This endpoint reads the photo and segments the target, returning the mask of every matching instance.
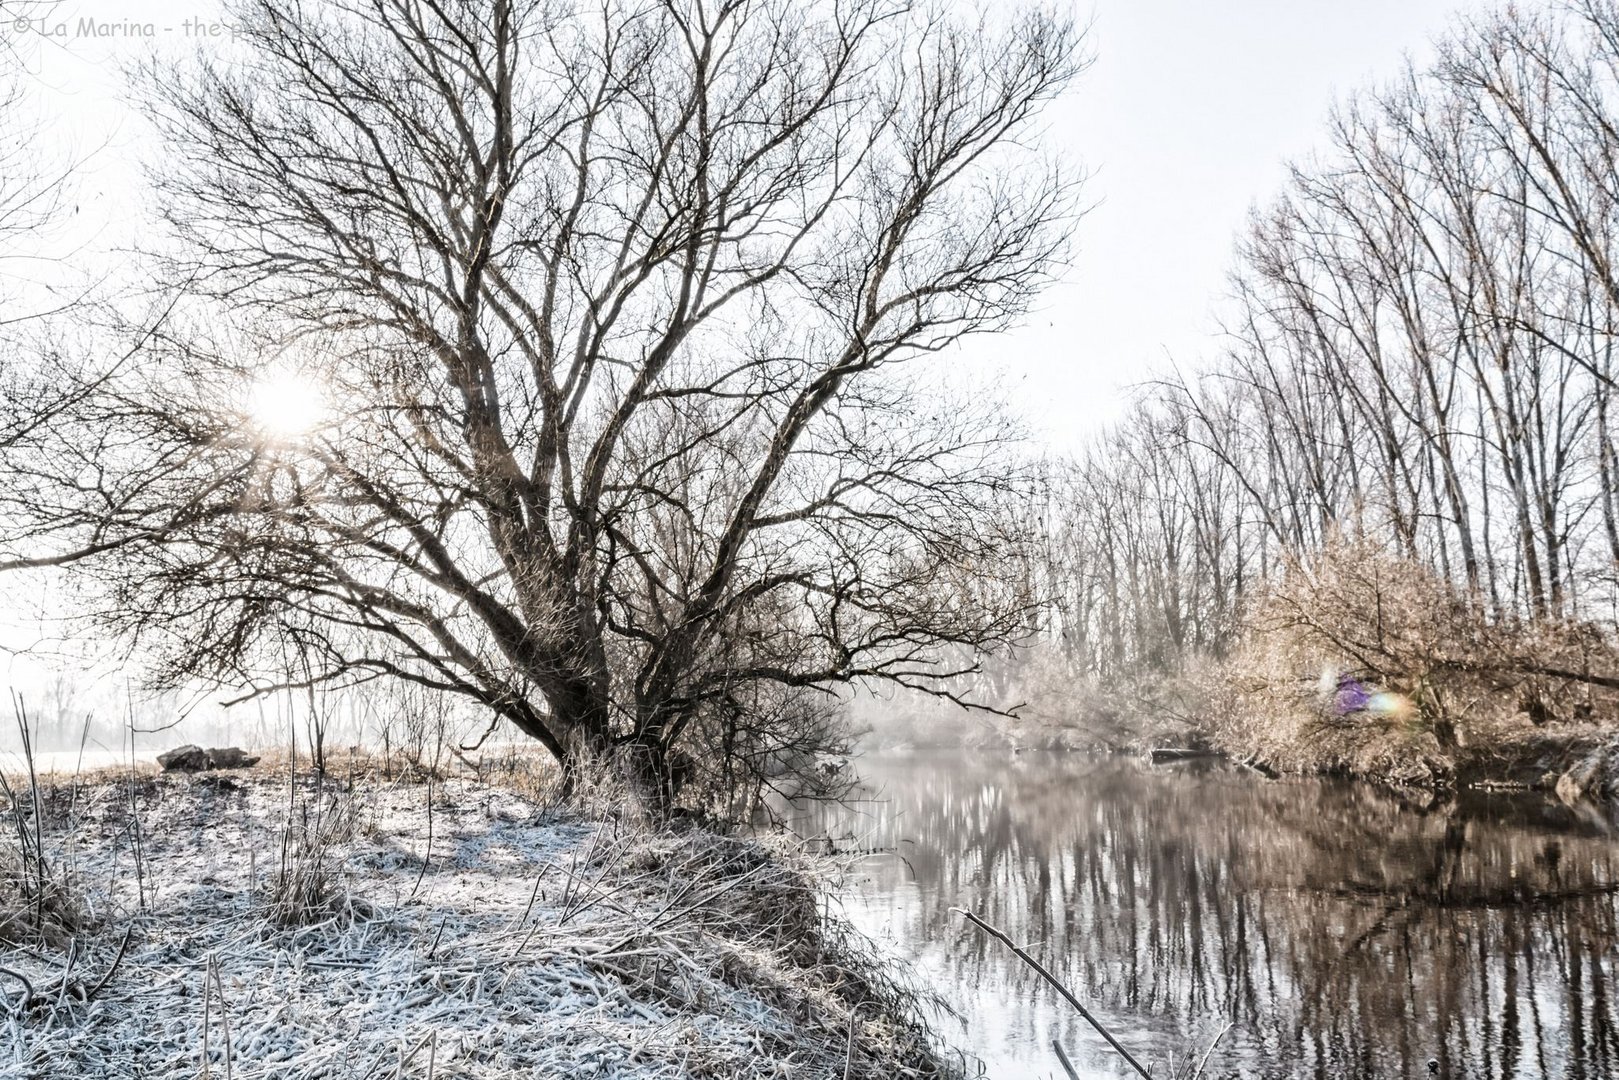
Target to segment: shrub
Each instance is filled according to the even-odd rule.
[[[1336,769],[1415,780],[1446,779],[1464,762],[1517,741],[1531,741],[1536,727],[1589,720],[1619,703],[1619,654],[1610,635],[1590,623],[1493,615],[1479,598],[1371,541],[1338,539],[1309,560],[1295,560],[1245,612],[1239,645],[1223,666],[1224,694],[1210,717],[1217,742],[1228,750],[1286,771]],[[1346,687],[1360,688],[1369,703],[1344,693]]]

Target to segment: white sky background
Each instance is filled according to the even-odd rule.
[[[1327,115],[1338,96],[1397,75],[1407,53],[1422,61],[1455,12],[1487,10],[1483,0],[1095,0],[1092,42],[1096,62],[1073,96],[1052,114],[1051,131],[1093,174],[1087,193],[1096,207],[1078,226],[1078,254],[1065,282],[1047,295],[1043,310],[1023,329],[997,343],[1018,401],[1037,433],[1061,448],[1073,446],[1119,409],[1127,387],[1177,364],[1196,366],[1215,349],[1215,306],[1225,291],[1233,248],[1251,207],[1280,190],[1287,162],[1323,145]]]
[[[1486,0],[1076,0],[1076,12],[1095,17],[1089,45],[1096,62],[1070,97],[1048,113],[1048,139],[1091,173],[1086,199],[1094,208],[1078,225],[1075,262],[1026,326],[1007,335],[976,341],[949,358],[967,382],[1003,381],[1010,403],[1037,439],[1059,451],[1076,446],[1121,409],[1126,389],[1176,363],[1196,367],[1216,350],[1214,310],[1224,290],[1234,241],[1253,205],[1270,197],[1283,182],[1286,162],[1322,145],[1326,115],[1337,96],[1396,74],[1407,52],[1423,58],[1456,9],[1485,8]],[[153,48],[229,50],[228,39],[199,36],[198,26],[220,25],[223,8],[210,0],[0,0],[0,32],[17,48],[0,62],[25,65],[40,154],[50,162],[79,162],[64,221],[45,239],[46,254],[67,259],[0,258],[0,297],[39,293],[37,282],[76,268],[115,267],[118,250],[138,241],[148,207],[136,162],[155,150],[141,120],[122,103],[123,67]],[[154,24],[153,39],[79,37],[83,19]],[[0,684],[36,684],[0,654]],[[24,32],[14,23],[19,10],[37,20]],[[0,613],[0,629],[26,615]]]
[[[1078,0],[1075,10],[1095,18],[1089,46],[1097,61],[1071,96],[1049,112],[1047,136],[1092,174],[1086,195],[1093,208],[1078,227],[1076,260],[1024,329],[971,344],[967,355],[992,361],[978,376],[1005,380],[1014,407],[1038,437],[1060,449],[1074,445],[1119,409],[1124,389],[1175,362],[1194,365],[1214,350],[1214,308],[1224,289],[1233,246],[1250,207],[1279,189],[1286,161],[1321,145],[1327,111],[1338,95],[1396,73],[1407,51],[1421,57],[1456,9],[1482,9],[1485,0]],[[153,47],[152,40],[79,37],[80,19],[153,24],[158,49],[229,48],[220,38],[199,38],[195,26],[220,23],[221,6],[208,0],[0,0],[0,32],[17,38],[12,13],[24,9],[36,18],[23,56],[31,69],[44,150],[82,159],[72,241],[108,251],[128,242],[142,203],[134,160],[151,147],[140,122],[120,101],[120,66]],[[40,38],[40,25],[66,34]]]

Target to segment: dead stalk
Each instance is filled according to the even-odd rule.
[[[988,923],[967,909],[951,908],[981,930],[1003,943],[1021,960],[1032,969],[1076,1010],[1141,1077],[1152,1080],[1151,1074],[1085,1007],[1072,992],[1037,960],[1002,931]]]
[[[204,973],[203,1073],[205,1078],[211,1075],[210,1035],[211,1029],[211,1000],[216,989],[219,996],[226,1080],[233,1080],[232,1048],[227,1005],[215,954],[209,953]]]
[[[859,1001],[850,1009],[849,1020],[849,1028],[846,1052],[846,1057],[843,1080],[850,1080],[853,1065],[857,1015],[861,1006],[869,1003],[866,1001]]]
[[[90,1001],[103,989],[113,977],[124,957],[134,930],[132,926],[126,932],[121,942],[118,950],[105,974],[86,992],[85,1001]]]
[[[1213,1039],[1204,1053],[1191,1080],[1201,1080],[1211,1055],[1223,1037],[1231,1029],[1232,1024],[1228,1022]]]
[[[1071,1080],[1079,1080],[1078,1073],[1062,1047],[1061,1042],[1053,1038],[1052,1046],[1067,1077]]]
[[[426,847],[424,852],[420,869],[410,894],[410,899],[414,900],[423,882],[431,858],[434,826],[432,797],[433,793],[433,778],[430,771],[427,776],[426,789],[426,805],[427,827]]]
[[[228,1007],[216,957],[211,957],[211,969],[215,988],[218,992],[220,1003],[220,1013],[224,1044],[226,1075],[227,1080],[233,1080],[233,1050],[229,1024]]]
[[[14,1011],[14,1015],[19,1016],[28,1010],[34,999],[35,995],[33,985],[23,974],[7,967],[0,967],[0,975],[7,976],[17,981],[23,987],[23,996],[18,1008]]]

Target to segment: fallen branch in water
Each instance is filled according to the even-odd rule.
[[[958,908],[951,908],[973,924],[1008,947],[1014,954],[1037,973],[1071,1005],[1108,1043],[1123,1058],[1146,1080],[1152,1080],[1151,1074],[1084,1006],[1070,990],[1031,955],[1002,931],[988,923],[969,910]]]

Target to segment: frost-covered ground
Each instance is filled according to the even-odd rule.
[[[34,817],[26,789],[18,793],[25,829],[4,814],[4,934],[13,941],[0,949],[0,1077],[450,1078],[455,1077],[893,1077],[936,1073],[918,1031],[895,1010],[896,993],[827,920],[793,855],[695,829],[660,830],[566,815],[503,780],[399,778],[367,767],[319,782],[302,775],[293,785],[284,766],[193,777],[143,775],[43,783],[39,806],[51,889],[38,901],[38,865],[24,856]]]

